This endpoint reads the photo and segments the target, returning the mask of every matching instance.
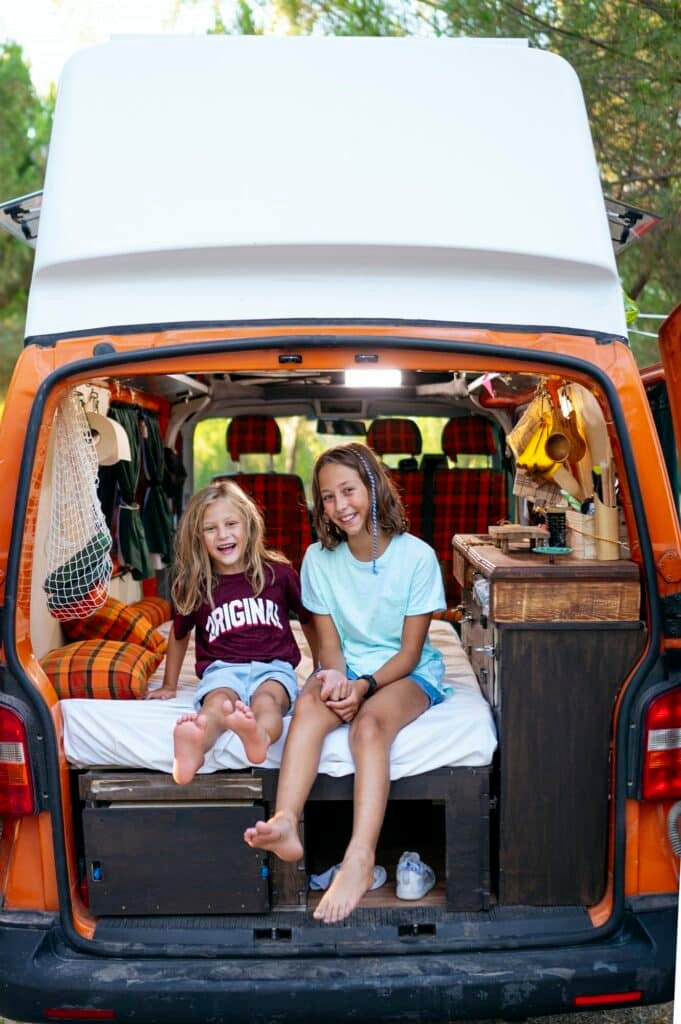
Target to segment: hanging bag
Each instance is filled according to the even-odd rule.
[[[96,449],[80,395],[73,389],[61,402],[55,415],[54,431],[55,436],[50,527],[47,540],[47,574],[43,585],[50,614],[62,622],[90,616],[107,600],[112,568],[110,553],[112,540],[97,495],[98,463]]]

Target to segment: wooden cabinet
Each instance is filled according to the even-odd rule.
[[[591,905],[605,893],[611,722],[616,695],[642,650],[645,634],[639,618],[640,588],[638,568],[631,562],[585,562],[562,558],[551,566],[529,551],[503,553],[484,537],[454,537],[454,571],[463,589],[462,640],[484,692],[494,711],[499,733],[498,772],[499,824],[498,894],[500,903],[534,905]]]

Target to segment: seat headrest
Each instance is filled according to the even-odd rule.
[[[479,454],[494,455],[497,449],[491,423],[485,418],[478,416],[452,418],[448,421],[443,430],[441,444],[443,452],[455,462],[457,455],[468,455]]]
[[[273,455],[281,452],[281,434],[277,422],[273,417],[265,415],[241,415],[233,418],[228,426],[226,436],[226,447],[232,460],[237,462],[243,454],[259,454],[263,453]]]
[[[421,453],[422,447],[421,435],[418,427],[412,420],[404,418],[388,418],[374,421],[367,432],[366,443],[377,455],[397,454],[417,455]]]

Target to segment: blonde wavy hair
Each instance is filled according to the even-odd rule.
[[[189,614],[205,603],[213,604],[213,591],[217,581],[203,538],[203,520],[206,509],[221,498],[230,502],[246,526],[245,573],[257,597],[265,587],[268,562],[288,563],[288,559],[280,552],[265,547],[265,530],[263,518],[255,502],[234,482],[226,479],[212,483],[192,496],[182,516],[175,537],[174,577],[171,592],[175,607],[182,614]]]
[[[325,513],[319,480],[320,471],[327,465],[341,465],[356,471],[371,497],[371,484],[369,472],[373,475],[376,491],[376,501],[377,525],[385,536],[400,535],[408,530],[408,522],[402,501],[389,474],[371,449],[361,443],[351,443],[329,449],[318,457],[313,469],[312,486],[313,509],[312,516],[317,535],[324,548],[333,549],[342,541],[347,539],[346,533],[331,522]],[[367,532],[371,532],[371,519],[366,524]]]

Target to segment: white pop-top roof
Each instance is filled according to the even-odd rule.
[[[118,326],[281,318],[401,318],[626,333],[621,293],[582,94],[574,71],[560,58],[522,45],[459,39],[407,39],[170,37],[122,40],[81,52],[67,64],[60,84],[46,179],[26,333],[31,336]]]

